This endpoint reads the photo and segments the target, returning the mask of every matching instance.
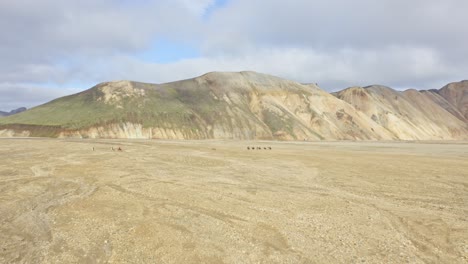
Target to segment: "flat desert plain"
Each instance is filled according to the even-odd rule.
[[[262,142],[230,141],[83,140],[22,139],[0,139],[0,263],[387,263],[468,263],[468,144],[464,142],[439,143],[345,142]],[[262,149],[247,150],[251,145]],[[113,151],[119,147],[124,151]]]

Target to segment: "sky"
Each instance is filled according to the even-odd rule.
[[[82,91],[102,82],[116,80],[131,80],[154,83],[161,83],[195,77],[211,71],[257,71],[305,83],[317,83],[323,90],[334,91],[349,87],[376,84],[386,85],[398,89],[438,89],[450,82],[468,79],[468,1],[464,0],[214,0],[86,0],[74,1],[52,0],[0,0],[0,110],[8,111],[20,107],[33,107],[58,97]]]

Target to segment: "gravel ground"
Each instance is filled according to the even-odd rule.
[[[410,143],[380,142],[315,142],[174,141],[113,140],[0,139],[0,263],[387,263],[468,263],[468,144],[464,142],[414,142]]]

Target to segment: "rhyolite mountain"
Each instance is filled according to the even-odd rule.
[[[420,91],[412,90],[401,92],[384,86],[352,87],[331,95],[313,84],[304,84],[264,74],[252,72],[212,72],[196,78],[163,84],[152,84],[128,81],[122,81],[102,83],[80,93],[60,98],[18,114],[0,119],[0,136],[30,136],[98,138],[204,139],[266,139],[289,140],[451,140],[468,139],[468,82],[453,83],[439,90]]]
[[[459,139],[464,139],[468,137],[467,130],[467,121],[463,114],[459,109],[460,107],[451,103],[440,94],[444,91],[445,87],[440,90],[423,91],[419,91],[412,89],[400,92],[384,86],[373,85],[366,87],[352,87],[334,94],[338,98],[343,100],[355,107],[357,111],[364,113],[376,123],[392,133],[395,138],[405,140]]]
[[[0,111],[0,117],[7,116],[8,116],[22,112],[27,110],[28,109],[24,107],[20,107],[20,108],[15,109],[8,112],[2,111]]]

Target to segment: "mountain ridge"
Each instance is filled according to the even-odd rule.
[[[315,84],[304,84],[270,75],[248,71],[238,72],[211,72],[194,78],[161,84],[145,83],[125,80],[101,83],[81,92],[56,99],[14,116],[2,118],[0,122],[0,136],[37,136],[93,138],[142,138],[165,139],[232,139],[251,140],[258,139],[281,140],[450,140],[468,139],[467,105],[466,84],[452,83],[437,91],[396,91],[387,86],[375,85],[363,87],[352,87],[331,94],[321,89]]]
[[[25,107],[20,107],[16,109],[14,109],[8,112],[4,111],[0,111],[0,117],[13,115],[27,110],[27,108]]]

